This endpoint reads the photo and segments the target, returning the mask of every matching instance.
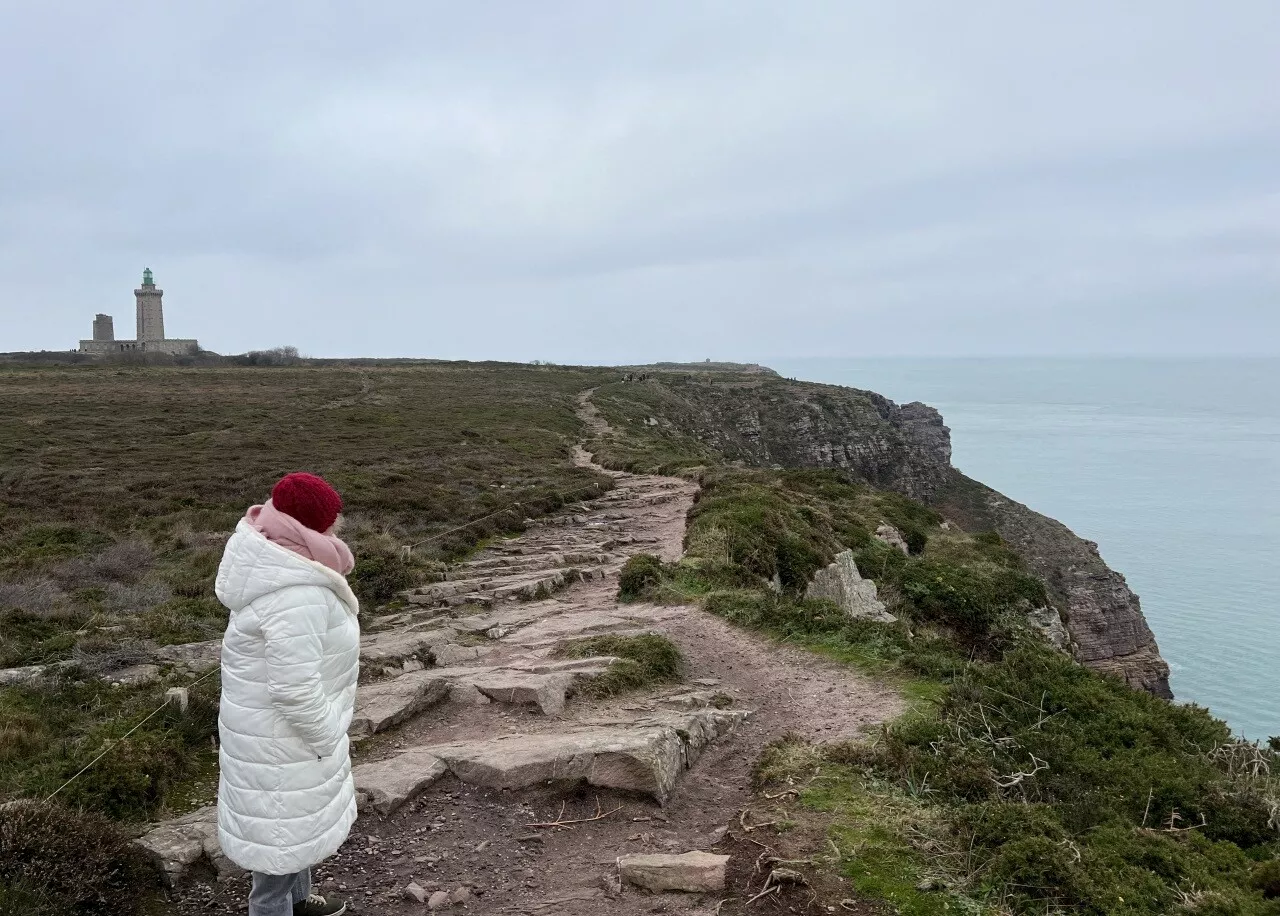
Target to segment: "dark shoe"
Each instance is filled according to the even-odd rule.
[[[340,916],[346,912],[347,906],[345,901],[334,899],[329,899],[313,893],[304,901],[293,904],[293,916]]]

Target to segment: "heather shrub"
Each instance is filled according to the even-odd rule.
[[[418,576],[413,566],[394,550],[366,547],[356,552],[356,564],[348,579],[351,586],[362,604],[373,605],[384,603],[400,592],[417,584]]]
[[[107,820],[98,815],[76,812],[61,806],[30,801],[18,801],[0,805],[0,913],[28,916],[132,916],[140,911],[146,893],[157,885],[156,875],[139,848]]]
[[[628,559],[621,572],[619,582],[619,599],[626,601],[634,601],[646,597],[650,590],[662,580],[663,568],[661,559],[649,554],[638,554]]]

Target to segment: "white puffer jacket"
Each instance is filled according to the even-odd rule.
[[[273,875],[288,875],[318,863],[339,849],[357,816],[347,734],[353,712],[359,664],[358,602],[343,576],[325,566],[271,542],[242,519],[228,543],[216,579],[216,595],[231,613],[222,648],[218,814],[219,838],[223,853],[241,868]]]

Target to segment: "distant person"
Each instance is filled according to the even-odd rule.
[[[277,482],[267,503],[251,507],[229,540],[217,574],[216,595],[231,613],[222,648],[218,814],[219,838],[224,855],[252,874],[249,916],[339,916],[347,904],[312,893],[310,868],[339,850],[358,814],[346,732],[353,716],[359,661],[358,602],[345,578],[354,566],[353,554],[339,537],[341,496],[320,477],[295,472]]]

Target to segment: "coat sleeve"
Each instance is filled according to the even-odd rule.
[[[322,685],[322,637],[327,629],[328,608],[324,588],[299,586],[278,591],[259,611],[259,619],[265,643],[265,657],[268,694],[273,705],[298,734],[321,757],[333,755],[341,739],[339,710],[326,698]]]

